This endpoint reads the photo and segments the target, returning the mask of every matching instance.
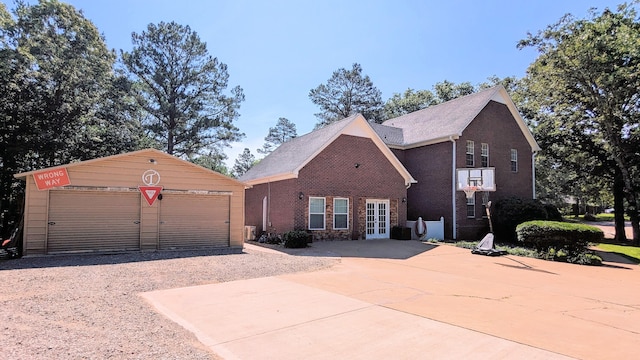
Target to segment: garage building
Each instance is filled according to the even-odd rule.
[[[239,253],[243,246],[244,206],[244,183],[154,149],[153,148],[14,175],[26,181],[23,245],[24,255],[88,252],[99,252],[191,248],[223,248]]]

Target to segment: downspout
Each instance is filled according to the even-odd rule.
[[[536,181],[535,162],[535,158],[537,154],[537,153],[535,150],[532,154],[532,165],[531,163],[532,169],[532,193],[533,199],[536,199]]]
[[[451,187],[452,195],[452,236],[453,240],[457,240],[457,227],[456,204],[456,142],[451,135],[449,139],[452,143],[452,189]]]

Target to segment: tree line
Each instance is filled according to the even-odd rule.
[[[205,44],[191,28],[174,22],[149,24],[144,31],[132,34],[133,49],[129,52],[108,50],[104,39],[93,24],[72,6],[55,0],[41,0],[32,6],[20,1],[11,12],[0,2],[0,176],[2,235],[6,235],[20,214],[24,186],[12,177],[16,173],[150,147],[154,147],[214,170],[237,177],[259,160],[246,148],[229,171],[224,164],[226,148],[245,136],[235,125],[244,96],[242,87],[229,85],[228,66],[209,53]],[[638,137],[640,31],[635,2],[621,5],[615,11],[591,12],[586,19],[576,19],[568,15],[536,34],[529,34],[517,46],[535,48],[539,55],[522,79],[492,77],[482,84],[439,82],[429,90],[406,89],[383,102],[379,91],[359,63],[334,71],[328,81],[310,90],[308,97],[318,108],[316,129],[356,113],[362,113],[370,122],[380,122],[500,84],[507,89],[543,149],[536,158],[537,186],[541,200],[559,205],[568,194],[583,200],[615,203],[617,230],[624,225],[623,213],[630,215],[634,229],[634,239],[638,241],[639,148]],[[282,143],[297,136],[295,123],[280,117],[265,138],[265,145],[257,152],[266,156]],[[617,231],[617,238],[624,236],[624,231]]]

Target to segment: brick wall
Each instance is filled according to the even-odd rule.
[[[495,167],[495,178],[497,191],[489,194],[489,199],[494,201],[500,198],[511,196],[532,197],[532,185],[531,148],[506,105],[491,101],[465,130],[460,138],[456,140],[456,168],[466,168],[466,140],[474,140],[476,167],[480,167],[481,143],[489,143],[489,167]],[[443,216],[445,220],[445,238],[453,238],[452,189],[452,157],[453,145],[451,141],[406,150],[399,156],[407,169],[418,182],[408,189],[407,218],[414,221],[419,216],[427,220],[435,220]],[[479,239],[489,230],[488,222],[482,211],[482,194],[476,194],[476,217],[467,218],[466,198],[463,192],[456,190],[456,216],[458,225],[457,239]],[[518,149],[518,173],[511,172],[510,149]]]
[[[364,238],[365,234],[364,210],[366,199],[390,199],[390,226],[404,225],[406,218],[406,203],[401,201],[408,196],[403,178],[384,155],[380,151],[371,139],[346,135],[341,135],[332,143],[300,170],[298,178],[254,186],[246,191],[247,225],[255,225],[260,232],[262,221],[262,199],[270,193],[269,212],[273,231],[281,234],[288,231],[308,229],[308,197],[325,197],[326,205],[326,230],[311,230],[315,240]],[[349,230],[333,230],[333,197],[349,198]]]
[[[263,231],[271,233],[282,233],[287,231],[294,230],[294,214],[297,209],[296,207],[301,200],[298,199],[298,192],[295,191],[296,187],[296,182],[295,178],[276,182],[256,185],[245,191],[245,219],[246,225],[256,226],[256,234],[260,235]],[[262,228],[263,220],[263,199],[267,196],[267,228]]]
[[[489,192],[489,200],[494,201],[504,197],[516,196],[524,198],[533,198],[532,171],[532,150],[506,105],[497,102],[491,101],[467,128],[458,141],[457,154],[457,163],[459,168],[465,167],[466,147],[466,140],[474,140],[476,167],[480,167],[481,142],[489,144],[489,166],[495,168],[496,192]],[[468,219],[466,212],[466,198],[463,192],[459,192],[456,196],[458,219],[458,239],[479,239],[489,231],[489,225],[482,207],[482,194],[476,193],[476,216]],[[518,172],[511,172],[511,149],[517,149],[518,155]]]

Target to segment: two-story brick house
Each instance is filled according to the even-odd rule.
[[[499,86],[377,124],[370,124],[360,115],[353,116],[285,143],[242,176],[240,180],[253,187],[246,190],[245,216],[247,225],[256,226],[258,233],[262,231],[281,233],[292,230],[310,230],[316,239],[337,238],[367,238],[390,237],[389,228],[420,217],[434,220],[445,217],[445,238],[460,239],[477,239],[487,231],[488,225],[483,205],[486,201],[508,196],[535,197],[533,156],[540,148],[503,87]],[[469,200],[456,186],[457,170],[463,168],[490,168],[497,191],[477,193]]]
[[[429,219],[445,218],[445,237],[456,239],[479,239],[489,229],[484,206],[486,201],[511,196],[535,199],[535,184],[534,155],[540,148],[502,85],[492,88],[386,121],[381,125],[372,124],[374,128],[417,181],[408,190],[407,213],[408,219],[415,219],[419,216]],[[494,172],[495,192],[479,192],[468,200],[462,191],[456,191],[456,170],[462,168],[491,168]]]

